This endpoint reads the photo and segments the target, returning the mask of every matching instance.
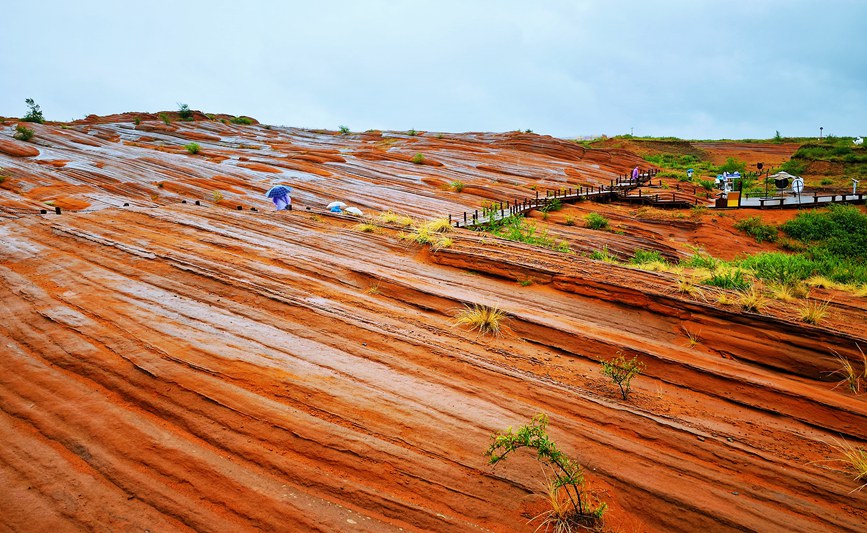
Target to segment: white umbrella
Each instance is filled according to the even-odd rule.
[[[327,209],[331,209],[335,207],[335,206],[340,208],[342,209],[346,208],[346,204],[342,202],[338,201],[333,201],[335,202],[332,202],[327,205]]]
[[[363,213],[359,208],[355,207],[349,207],[345,209],[346,213],[355,215],[359,216],[363,216]]]

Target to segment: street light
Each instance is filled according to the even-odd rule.
[[[823,136],[823,127],[820,127],[820,140],[822,140]]]

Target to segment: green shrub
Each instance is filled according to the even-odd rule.
[[[134,119],[134,123],[136,126],[140,124],[141,122],[141,121],[140,117],[135,117]]]
[[[829,178],[823,178],[822,180],[821,178],[820,184],[824,186],[830,185],[834,183],[834,180],[833,180]]]
[[[194,142],[192,142],[187,144],[183,147],[191,154],[198,154],[200,151],[200,145]]]
[[[420,154],[415,154],[412,158],[412,162],[418,165],[424,164],[424,155]]]
[[[406,133],[410,136],[415,136],[419,133],[414,129],[411,129]]]
[[[585,224],[587,228],[595,230],[603,230],[609,228],[609,220],[603,216],[597,213],[590,213],[585,216]]]
[[[159,118],[163,121],[165,125],[169,125],[170,123],[170,119],[166,113],[160,113],[159,116]]]
[[[346,135],[350,133],[350,129],[347,126],[341,125],[340,124],[339,129],[340,133]]]
[[[608,376],[619,387],[624,400],[628,400],[628,395],[631,389],[631,380],[636,376],[640,374],[645,365],[637,360],[636,356],[630,360],[626,360],[622,353],[618,351],[618,356],[608,361],[601,361],[601,370],[602,374]]]
[[[43,124],[44,122],[44,117],[39,105],[35,104],[34,99],[28,97],[25,101],[29,109],[27,115],[26,113],[22,120],[26,122],[33,122]]]
[[[249,125],[253,124],[253,120],[251,118],[244,116],[239,116],[231,119],[232,124],[245,125]]]
[[[829,254],[851,259],[860,264],[867,262],[867,214],[862,213],[856,206],[836,205],[825,211],[815,212],[802,212],[794,219],[784,224],[780,228],[785,234],[792,238],[797,239],[816,248],[813,252],[814,256]]]
[[[779,168],[781,170],[797,176],[799,176],[805,173],[807,169],[807,163],[803,161],[797,160],[792,159],[781,164]]]
[[[20,140],[25,141],[29,141],[34,135],[34,130],[28,128],[20,124],[16,126],[16,131],[13,135],[14,138]]]
[[[629,259],[631,264],[639,265],[658,262],[659,263],[665,263],[665,261],[658,250],[649,250],[637,249],[634,254],[633,258]]]
[[[560,451],[547,434],[548,417],[544,414],[536,414],[530,424],[519,427],[516,432],[510,427],[493,435],[491,444],[485,453],[490,465],[495,465],[504,460],[511,453],[522,448],[534,449],[537,460],[551,469],[553,477],[547,489],[551,510],[541,515],[543,522],[537,530],[544,525],[546,530],[552,525],[554,532],[569,532],[581,529],[595,530],[602,524],[602,517],[607,505],[603,502],[595,501],[587,491],[582,467],[576,462]],[[561,489],[565,494],[565,499],[560,493]]]
[[[706,190],[708,191],[712,191],[713,190],[715,186],[715,180],[699,179],[698,184]]]
[[[464,183],[460,181],[453,181],[450,183],[450,187],[456,192],[461,192],[464,188]]]
[[[617,263],[617,257],[609,252],[607,245],[603,245],[603,248],[600,250],[595,250],[589,254],[589,258],[593,260],[599,260],[611,263]]]
[[[544,213],[548,213],[557,211],[561,210],[563,206],[562,201],[558,198],[551,198],[553,199],[548,199],[544,206],[540,208],[540,211]]]
[[[180,119],[184,121],[189,121],[193,120],[193,112],[189,108],[188,104],[182,104],[178,103],[179,107],[178,114]]]
[[[778,231],[776,227],[772,225],[763,223],[760,217],[756,216],[738,221],[733,224],[735,228],[742,231],[755,238],[756,241],[760,243],[764,241],[775,242],[778,235]]]
[[[745,174],[746,170],[746,163],[742,161],[736,159],[732,157],[728,157],[726,161],[723,165],[719,167],[720,172],[726,172],[731,173],[738,172],[741,174]]]

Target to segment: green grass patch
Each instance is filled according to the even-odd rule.
[[[634,254],[634,256],[630,259],[630,263],[636,265],[640,265],[652,263],[661,263],[665,264],[666,262],[658,250],[649,250],[637,249]]]
[[[760,217],[756,216],[735,222],[734,227],[739,230],[742,231],[755,238],[756,241],[760,243],[764,241],[775,242],[778,236],[778,231],[776,226],[764,223]]]
[[[597,213],[590,213],[585,216],[585,224],[587,228],[595,230],[606,230],[609,226],[609,220],[605,217]]]
[[[719,272],[714,274],[709,278],[703,281],[702,284],[728,289],[741,291],[749,288],[751,284],[748,280],[744,278],[743,272],[739,270],[733,270],[726,272]]]

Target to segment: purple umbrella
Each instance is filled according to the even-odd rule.
[[[278,185],[271,188],[265,193],[266,197],[271,198],[275,204],[277,210],[287,209],[291,209],[291,199],[290,195],[292,190],[289,186]]]

